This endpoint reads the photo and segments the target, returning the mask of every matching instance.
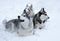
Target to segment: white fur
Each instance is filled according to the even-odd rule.
[[[42,14],[40,18],[42,21],[47,20],[48,16],[43,15]]]
[[[33,24],[32,20],[29,20],[28,18],[21,16],[22,19],[24,19],[24,22],[21,22],[20,25],[24,27],[22,28],[21,26],[18,32],[18,35],[22,35],[23,36],[28,35],[32,35],[33,33],[33,26],[32,22]],[[24,28],[24,29],[23,30],[23,28]]]

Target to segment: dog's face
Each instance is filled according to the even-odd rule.
[[[27,4],[25,10],[25,11],[27,14],[28,15],[29,15],[31,10],[32,10],[32,4]]]
[[[43,21],[47,21],[49,18],[47,14],[41,14],[40,19]]]
[[[40,11],[39,15],[40,13],[40,18],[43,23],[45,23],[49,18],[47,14],[44,10],[43,8],[42,11]]]

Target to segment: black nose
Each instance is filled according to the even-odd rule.
[[[20,19],[20,16],[18,16],[18,19]]]
[[[18,21],[23,22],[25,21],[21,19],[20,20],[20,16],[18,16]]]
[[[50,19],[50,17],[47,18]]]

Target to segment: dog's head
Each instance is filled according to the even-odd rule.
[[[32,10],[32,4],[27,4],[25,10],[24,8],[24,13],[28,15],[30,15]]]
[[[44,9],[43,7],[39,12],[38,14],[40,18],[40,19],[44,24],[49,18],[45,10]]]
[[[33,4],[27,4],[26,7],[23,12],[22,16],[27,17],[29,20],[31,16],[32,18],[34,14],[33,12],[32,5]]]

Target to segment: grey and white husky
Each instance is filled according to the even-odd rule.
[[[21,21],[20,16],[18,16],[18,19],[14,19],[7,21],[5,21],[4,26],[5,24],[5,28],[6,30],[11,32],[18,31],[21,26],[20,23],[25,21],[23,20],[22,19]]]
[[[32,4],[27,4],[26,7],[23,12],[21,16],[18,16],[18,19],[14,19],[4,23],[5,25],[6,30],[9,31],[13,32],[14,30],[16,32],[17,30],[17,34],[20,35],[25,36],[23,35],[27,36],[25,35],[29,35],[33,34],[33,20],[34,12],[33,14]]]
[[[45,10],[44,9],[43,7],[37,14],[36,13],[33,19],[34,28],[37,28],[42,29],[45,25],[44,24],[49,18]]]

